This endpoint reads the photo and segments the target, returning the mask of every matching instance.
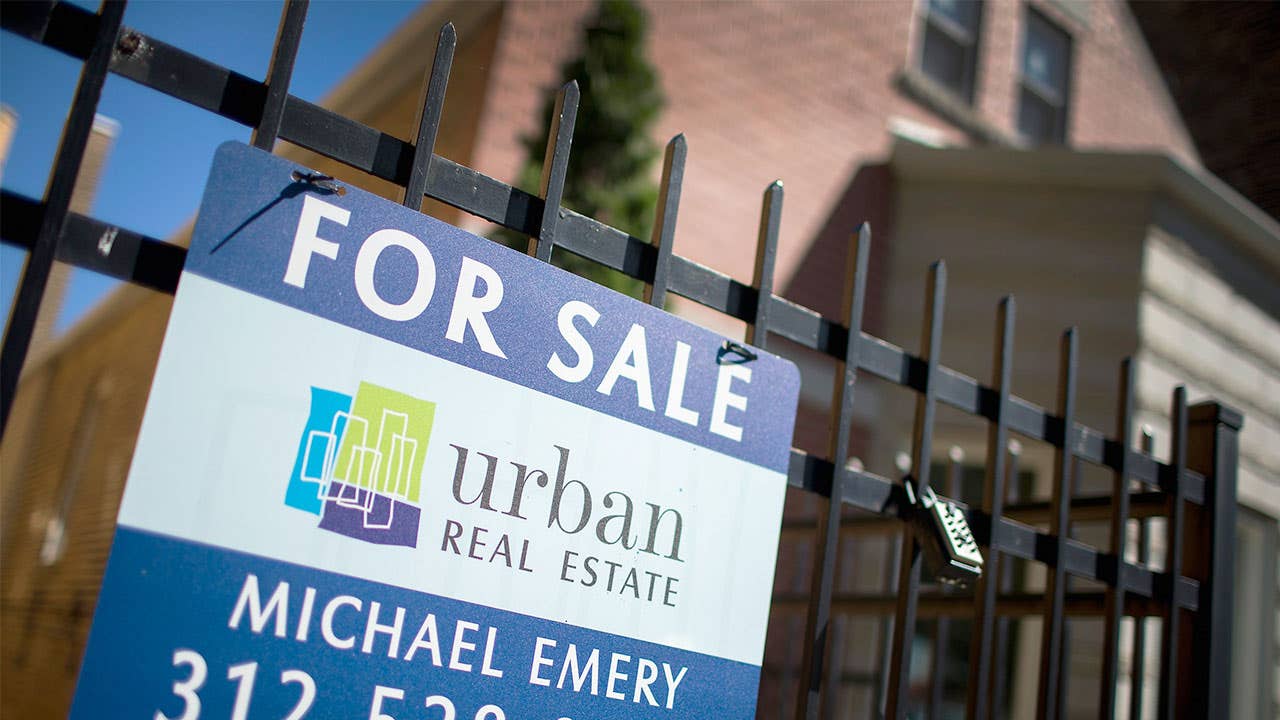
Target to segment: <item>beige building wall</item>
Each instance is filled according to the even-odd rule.
[[[7,717],[50,718],[66,716],[112,538],[119,503],[151,381],[172,298],[130,286],[114,299],[109,317],[92,317],[46,347],[43,357],[27,365],[0,450],[0,478],[3,556],[0,565],[0,633],[5,651],[0,656],[0,715]]]
[[[945,257],[947,272],[947,299],[940,359],[943,364],[990,385],[996,336],[996,309],[1001,297],[1011,293],[1017,300],[1012,384],[1013,393],[1056,413],[1061,333],[1070,326],[1078,329],[1077,421],[1113,435],[1120,361],[1138,349],[1136,296],[1138,292],[1142,234],[1149,202],[1146,192],[1121,193],[1087,186],[916,178],[906,171],[899,174],[886,302],[886,338],[914,353],[919,353],[925,280],[930,262]],[[1093,717],[1100,688],[1101,620],[1071,622],[1069,717]],[[914,393],[884,387],[877,400],[879,413],[870,443],[870,468],[893,476],[891,452],[910,452]],[[1017,635],[1009,677],[1011,717],[1032,717],[1036,708],[1039,665],[1040,621],[1032,616],[1016,622]],[[950,447],[960,447],[971,465],[982,465],[986,456],[987,422],[940,406],[934,441],[935,462],[944,462]],[[1053,447],[1013,435],[1021,441],[1020,470],[1034,474],[1033,500],[1048,498],[1053,474]],[[1085,469],[1079,479],[1081,494],[1101,494],[1109,474]],[[1103,548],[1109,543],[1103,526],[1076,524],[1077,537]],[[1043,567],[1029,563],[1025,580],[1028,591],[1043,587]]]
[[[1139,349],[1136,298],[1140,288],[1141,240],[1149,204],[1148,194],[1077,186],[916,178],[899,173],[886,305],[886,338],[913,353],[920,351],[926,278],[932,261],[946,259],[947,299],[940,359],[944,365],[990,385],[996,336],[996,309],[1002,297],[1012,294],[1017,302],[1012,393],[1056,413],[1061,335],[1069,327],[1077,327],[1079,359],[1077,421],[1113,434],[1120,361]],[[870,459],[872,469],[889,467],[890,452],[909,449],[914,394],[900,392],[881,404],[882,418],[871,446],[881,454]],[[976,462],[985,457],[986,423],[945,409],[940,413],[937,432],[947,443],[936,446],[938,457],[944,457],[949,443],[958,445]],[[1024,442],[1023,466],[1046,471],[1052,467],[1052,450],[1042,443]]]
[[[885,302],[885,337],[914,353],[919,351],[925,278],[930,261],[946,258],[949,284],[940,361],[989,385],[993,360],[995,304],[1007,292],[1018,299],[1013,393],[1055,412],[1059,335],[1068,324],[1079,327],[1079,382],[1077,421],[1114,437],[1119,363],[1127,355],[1136,359],[1135,433],[1144,425],[1154,430],[1156,456],[1168,461],[1172,388],[1185,383],[1190,403],[1215,399],[1244,412],[1245,424],[1240,436],[1239,502],[1263,523],[1280,523],[1280,225],[1216,182],[1145,155],[1086,156],[1044,151],[1022,157],[995,150],[932,150],[904,144],[895,149],[895,217]],[[867,461],[872,471],[891,472],[894,450],[909,450],[914,394],[879,386],[871,403],[877,415]],[[1071,717],[1091,717],[1096,711],[1103,629],[1099,620],[1071,622]],[[986,422],[940,407],[935,437],[935,462],[954,444],[980,465],[986,449]],[[1013,717],[1035,713],[1040,621],[1023,621],[1013,686]],[[1034,471],[1038,496],[1046,498],[1053,469],[1052,447],[1023,439],[1020,467]],[[1110,472],[1080,462],[1077,495],[1109,494]],[[1144,708],[1154,718],[1158,685],[1159,643],[1148,640]],[[1104,549],[1110,545],[1105,523],[1074,523],[1074,536]],[[1152,565],[1164,567],[1163,521],[1152,520]],[[1237,577],[1237,592],[1261,592],[1274,613],[1275,588],[1256,588],[1249,577]],[[1123,656],[1118,702],[1127,708],[1132,657]],[[1043,569],[1032,566],[1026,579],[1032,590],[1043,582]],[[1126,620],[1121,647],[1129,647],[1133,625]],[[1134,561],[1136,524],[1131,524],[1129,560]],[[1148,620],[1148,638],[1159,637],[1158,621]],[[1280,653],[1271,650],[1274,672],[1280,678]],[[1262,640],[1280,647],[1280,637]]]
[[[1280,634],[1260,637],[1256,619],[1258,609],[1275,613],[1280,604],[1280,588],[1262,586],[1269,562],[1273,574],[1277,563],[1273,527],[1270,544],[1254,525],[1280,523],[1280,313],[1280,252],[1269,258],[1245,257],[1244,262],[1267,273],[1271,283],[1258,293],[1241,292],[1249,283],[1210,259],[1240,254],[1209,228],[1191,238],[1156,225],[1149,229],[1144,247],[1142,292],[1139,299],[1139,330],[1143,343],[1139,356],[1138,393],[1139,421],[1161,429],[1169,426],[1171,390],[1178,384],[1186,384],[1189,402],[1215,397],[1244,412],[1245,420],[1239,439],[1238,499],[1241,506],[1258,512],[1249,526],[1242,515],[1237,555],[1236,608],[1255,615],[1236,620],[1236,659],[1271,655],[1271,703],[1257,698],[1256,667],[1233,667],[1232,718],[1243,719],[1280,712]],[[1169,433],[1157,433],[1157,454],[1168,457]],[[1148,673],[1148,706],[1153,706],[1158,679]],[[1273,250],[1280,251],[1280,229],[1273,224]],[[1270,547],[1272,557],[1260,556]],[[1152,657],[1146,667],[1155,668]]]
[[[1142,346],[1138,400],[1145,419],[1156,427],[1167,427],[1172,387],[1186,379],[1190,402],[1214,396],[1242,411],[1247,419],[1240,435],[1239,502],[1280,519],[1280,320],[1240,293],[1188,244],[1158,227],[1152,227],[1145,243],[1139,312]],[[1167,434],[1157,437],[1157,452],[1167,453]],[[1280,294],[1280,285],[1271,288]]]

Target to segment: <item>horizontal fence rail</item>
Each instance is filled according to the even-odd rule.
[[[560,206],[579,100],[577,83],[569,83],[557,94],[539,193],[531,194],[433,153],[457,39],[452,24],[443,28],[424,84],[415,142],[408,142],[287,94],[308,5],[286,2],[266,81],[252,79],[119,24],[123,6],[109,2],[98,14],[64,2],[8,4],[0,16],[0,28],[87,63],[68,129],[92,119],[104,74],[109,72],[254,129],[252,144],[269,151],[279,138],[404,188],[403,204],[417,209],[425,196],[530,237],[529,254],[548,262],[556,248],[569,251],[645,282],[645,300],[660,307],[669,292],[748,323],[748,342],[767,347],[771,334],[826,355],[839,364],[829,459],[793,449],[787,478],[792,487],[833,501],[816,520],[784,524],[783,537],[800,531],[815,537],[810,593],[775,595],[774,609],[793,607],[807,612],[795,714],[806,719],[820,717],[826,690],[843,676],[835,664],[824,670],[834,641],[827,637],[837,612],[892,616],[892,641],[885,640],[880,675],[863,679],[879,686],[876,703],[892,718],[906,715],[916,617],[972,617],[967,714],[984,718],[995,713],[1007,681],[1003,645],[1009,616],[1042,616],[1039,717],[1063,716],[1068,616],[1106,616],[1101,715],[1115,714],[1120,624],[1124,617],[1161,616],[1160,717],[1172,717],[1192,691],[1203,694],[1180,712],[1204,718],[1226,698],[1229,670],[1231,559],[1238,413],[1216,403],[1188,407],[1181,389],[1174,402],[1174,451],[1168,464],[1132,446],[1132,365],[1124,364],[1116,439],[1074,421],[1077,333],[1064,334],[1058,408],[1050,412],[1011,393],[1014,299],[1006,298],[997,311],[994,375],[990,386],[940,364],[947,268],[940,262],[929,271],[920,353],[913,354],[862,330],[871,232],[865,225],[851,237],[843,319],[835,320],[773,294],[773,271],[783,203],[781,182],[765,189],[753,282],[749,285],[672,253],[687,145],[679,135],[667,147],[653,237],[643,240]],[[987,574],[972,595],[935,591],[921,581],[921,562],[902,483],[849,462],[856,380],[863,372],[918,393],[911,457],[915,483],[928,488],[936,409],[939,402],[990,423],[981,504],[963,508],[988,559]],[[187,250],[177,245],[69,211],[61,188],[80,166],[73,146],[56,159],[49,190],[42,200],[0,190],[0,238],[32,254],[18,295],[39,297],[53,259],[169,294],[175,292]],[[894,534],[905,528],[884,593],[846,593],[835,588],[839,539],[850,533]],[[1051,445],[1056,451],[1053,495],[1045,502],[1008,500],[1017,459],[1004,453],[1012,434]],[[1000,565],[1014,558],[1043,564],[1050,578],[1044,595],[1014,592]],[[1077,496],[1073,489],[1079,461],[1111,470],[1115,479],[1110,496]],[[1168,571],[1148,567],[1146,518],[1167,516]],[[31,325],[11,321],[4,339],[4,362],[17,378],[30,337]],[[1081,522],[1108,523],[1111,547],[1103,550],[1070,538],[1071,524]],[[1131,518],[1144,525],[1138,562],[1126,561],[1125,531]],[[1067,587],[1070,577],[1103,582],[1105,592],[1076,592]],[[865,510],[878,518],[846,519],[845,508]],[[1,432],[14,395],[5,387]],[[933,707],[938,708],[940,673],[933,672]],[[933,484],[955,495],[956,478]]]

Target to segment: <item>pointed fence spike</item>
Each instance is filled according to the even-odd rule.
[[[417,210],[421,208],[426,189],[431,160],[439,130],[457,40],[455,27],[451,22],[445,24],[438,33],[437,45],[432,65],[429,69],[418,113],[417,132],[413,152],[410,175],[406,184],[402,205]]]
[[[925,308],[920,359],[925,365],[925,386],[917,396],[913,431],[912,468],[913,480],[921,491],[929,487],[932,444],[938,389],[939,364],[946,290],[946,264],[939,259],[931,265],[925,292]],[[910,676],[922,564],[920,548],[910,524],[905,524],[903,530],[903,551],[900,562],[898,591],[893,630],[893,650],[889,688],[886,700],[886,717],[898,719],[905,718],[909,697]]]
[[[539,193],[543,200],[543,207],[538,236],[530,239],[527,253],[544,262],[550,262],[554,251],[556,229],[560,218],[562,199],[580,99],[579,87],[576,80],[571,80],[561,87],[556,96],[544,159]]]
[[[667,293],[674,235],[683,181],[683,174],[687,150],[687,144],[684,134],[677,134],[667,145],[659,197],[651,242],[657,249],[653,280],[646,286],[644,301],[661,309],[665,304]]]
[[[756,311],[753,323],[748,327],[746,337],[747,343],[764,349],[767,345],[770,309],[772,304],[774,273],[784,193],[782,180],[776,180],[766,188],[763,195],[762,206],[753,277],[753,285],[757,291]]]
[[[845,482],[854,417],[854,394],[861,353],[861,330],[871,237],[869,226],[864,222],[852,238],[848,254],[844,304],[847,329],[842,360],[837,370],[837,384],[834,390],[834,404],[838,411],[837,422],[833,424],[830,441],[833,470],[831,493],[825,518],[819,521],[805,634],[796,717],[802,720],[817,720],[822,697],[823,669],[828,650],[828,632],[831,622],[831,599],[835,581]]]
[[[289,0],[283,8],[267,76],[267,92],[260,120],[252,135],[251,142],[253,146],[268,152],[272,151],[282,123],[285,105],[309,5],[309,0]]]

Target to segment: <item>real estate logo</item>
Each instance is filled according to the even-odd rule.
[[[320,516],[320,528],[372,543],[416,547],[421,512],[419,505],[422,472],[436,404],[363,381],[354,396],[318,387],[311,387],[311,404],[285,497],[285,505]]]

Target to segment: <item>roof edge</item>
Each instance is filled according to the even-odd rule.
[[[436,45],[438,29],[448,22],[453,22],[457,31],[459,45],[465,44],[473,29],[480,25],[491,13],[501,8],[499,0],[429,0],[342,79],[321,101],[321,106],[357,120],[382,105],[390,98],[398,95],[412,82],[426,82],[421,70],[424,66],[428,67]],[[405,59],[419,57],[422,63]]]
[[[1280,224],[1238,192],[1210,173],[1189,168],[1170,155],[1158,152],[1135,152],[1079,151],[1058,147],[1034,149],[1014,149],[986,147],[932,148],[905,139],[896,139],[892,148],[889,163],[897,178],[912,180],[943,180],[1017,184],[1036,184],[1101,189],[1155,190],[1166,193],[1218,229],[1239,247],[1268,265],[1272,273],[1280,276]]]

